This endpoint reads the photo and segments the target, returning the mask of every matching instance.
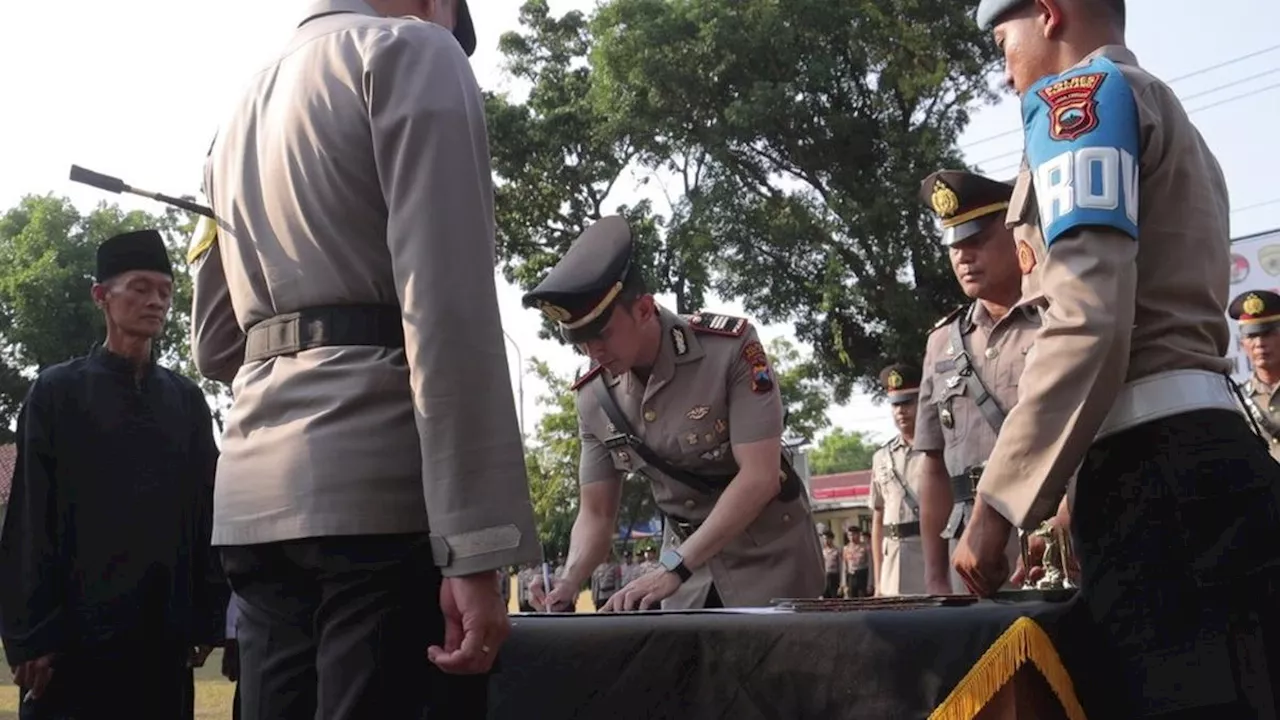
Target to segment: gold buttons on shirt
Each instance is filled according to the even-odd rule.
[[[989,347],[985,350],[984,354],[987,359],[994,359],[998,354],[998,349],[995,347]]]
[[[685,509],[692,509],[696,507],[696,503],[693,499],[689,499],[684,502]]]
[[[782,522],[787,523],[791,522],[791,516],[788,514],[784,513],[781,518]]]
[[[648,408],[644,410],[643,417],[646,422],[654,422],[657,418],[657,413],[652,408]]]

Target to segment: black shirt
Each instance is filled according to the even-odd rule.
[[[228,592],[210,548],[212,493],[217,456],[209,407],[196,383],[152,363],[139,374],[133,362],[99,348],[93,354],[44,369],[33,384],[18,417],[16,462],[9,507],[0,536],[0,633],[11,666],[54,652],[64,653],[113,641],[218,644]]]

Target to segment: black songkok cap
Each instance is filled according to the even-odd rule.
[[[140,230],[116,235],[99,245],[96,258],[96,279],[100,283],[126,272],[140,270],[157,272],[173,277],[173,271],[167,249],[159,232],[155,230]]]

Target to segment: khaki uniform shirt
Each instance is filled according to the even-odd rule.
[[[737,471],[732,446],[782,437],[783,409],[776,382],[770,387],[753,389],[752,359],[763,353],[756,331],[741,319],[732,333],[722,334],[695,326],[664,309],[661,313],[663,345],[647,385],[631,373],[615,378],[600,368],[620,408],[636,435],[657,455],[678,469],[706,477],[730,477]],[[712,581],[725,607],[767,606],[773,598],[820,596],[824,584],[820,546],[806,495],[802,492],[794,501],[771,501],[740,537],[734,538],[662,605],[667,609],[703,608]],[[628,446],[610,450],[602,442],[616,433],[596,397],[593,379],[579,384],[577,399],[582,446],[580,482],[621,482],[626,473],[639,470],[650,480],[657,504],[664,513],[695,524],[706,520],[718,497],[706,495],[649,467]],[[679,541],[668,528],[663,546],[676,547]]]
[[[1188,369],[1227,373],[1229,332],[1225,311],[1229,287],[1229,204],[1225,180],[1217,161],[1169,87],[1137,66],[1135,55],[1121,46],[1106,46],[1091,54],[1077,70],[1103,76],[1093,98],[1108,105],[1094,114],[1081,113],[1080,122],[1101,124],[1072,141],[1051,141],[1041,117],[1043,99],[1033,89],[1024,99],[1024,116],[1033,122],[1026,141],[1028,156],[1016,182],[1007,218],[1018,242],[1031,250],[1037,262],[1033,273],[1049,305],[1019,389],[1020,401],[1008,416],[978,489],[986,502],[1017,526],[1030,530],[1055,513],[1069,481],[1083,459],[1124,384],[1158,372]],[[1099,172],[1074,173],[1085,159],[1106,178],[1098,182]]]
[[[1277,395],[1280,385],[1268,386],[1254,374],[1241,388],[1246,399],[1251,405],[1244,408],[1247,416],[1252,416],[1261,430],[1261,436],[1267,442],[1271,456],[1280,462],[1280,399]],[[1251,421],[1250,426],[1255,426]]]
[[[193,354],[203,375],[232,383],[234,402],[228,414],[216,486],[214,544],[244,545],[316,536],[427,532],[444,575],[466,574],[539,559],[538,547],[494,284],[495,238],[490,162],[482,96],[464,53],[449,30],[423,21],[381,17],[360,0],[328,0],[315,5],[284,51],[253,78],[210,151],[204,187],[220,224],[215,245],[191,248],[196,261],[193,315]],[[406,348],[324,347],[245,364],[245,330],[262,320],[309,307],[347,302],[400,306]]]
[[[996,443],[997,434],[979,408],[964,378],[959,377],[955,358],[964,348],[953,346],[951,329],[948,323],[933,331],[928,339],[919,396],[914,448],[918,452],[942,452],[949,476],[958,476],[973,466],[986,462]],[[1006,414],[1017,404],[1019,383],[1041,320],[1039,298],[1030,297],[1013,308],[996,322],[981,302],[975,302],[950,322],[959,323],[972,366],[983,385]]]
[[[875,581],[876,593],[884,596],[914,594],[923,594],[925,590],[923,549],[918,531],[913,537],[899,539],[890,536],[889,527],[919,521],[918,475],[910,467],[917,452],[898,435],[873,454],[870,493],[872,508],[882,512],[882,522],[885,532],[881,539],[882,559],[879,576]]]

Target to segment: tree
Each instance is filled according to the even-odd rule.
[[[533,86],[522,104],[503,97],[489,104],[499,188],[501,253],[509,277],[528,288],[595,212],[628,166],[647,179],[665,175],[685,184],[666,226],[654,216],[632,218],[642,250],[639,260],[659,291],[675,292],[684,311],[709,290],[741,300],[759,322],[794,321],[800,339],[814,348],[816,368],[842,402],[856,385],[871,389],[878,369],[890,361],[923,355],[925,329],[960,299],[930,215],[917,198],[920,178],[941,167],[963,167],[955,145],[971,104],[990,98],[989,76],[996,59],[993,44],[973,25],[967,5],[940,0],[605,0],[589,23],[578,13],[552,19],[543,0],[526,3],[521,18],[526,33],[505,35],[501,46],[514,77]]]
[[[520,22],[525,31],[505,33],[499,42],[509,76],[528,88],[527,98],[517,103],[507,94],[486,94],[486,106],[495,175],[498,249],[505,278],[526,289],[532,288],[590,224],[605,215],[618,214],[628,219],[636,245],[636,259],[651,289],[675,295],[677,313],[691,313],[703,307],[714,249],[711,238],[698,224],[701,207],[688,199],[700,180],[698,163],[701,151],[661,158],[684,168],[682,193],[668,197],[669,216],[656,214],[649,199],[632,204],[606,205],[612,191],[627,180],[643,150],[621,130],[617,116],[593,101],[591,69],[586,61],[591,45],[586,16],[576,10],[558,18],[552,17],[546,0],[530,0],[521,7]],[[545,335],[554,336],[548,324]]]
[[[89,292],[94,280],[97,244],[117,233],[146,228],[157,228],[166,239],[175,271],[175,290],[170,318],[156,345],[161,362],[199,381],[189,348],[191,284],[185,257],[185,244],[195,224],[191,215],[171,208],[156,216],[142,211],[123,212],[117,205],[102,204],[83,216],[68,199],[47,195],[26,197],[0,217],[0,433],[0,442],[11,440],[14,421],[33,375],[41,368],[81,355],[106,336],[102,313],[93,303]],[[217,398],[225,392],[219,384],[201,381],[207,393]],[[215,419],[220,423],[218,403],[214,402]]]
[[[822,475],[871,469],[872,456],[878,447],[866,433],[856,431],[852,432],[837,428],[828,434],[809,452],[808,461],[811,475]]]
[[[581,443],[579,434],[575,392],[571,389],[572,379],[555,374],[546,363],[535,358],[529,362],[531,372],[546,384],[548,390],[537,399],[544,411],[526,453],[531,495],[540,540],[550,558],[567,553],[572,526],[578,512],[579,462]],[[619,512],[619,528],[627,528],[654,516],[657,510],[648,482],[642,475],[628,475],[624,480]]]
[[[804,356],[797,347],[784,337],[776,337],[768,345],[768,354],[775,369],[776,379],[787,415],[786,429],[789,436],[801,438],[807,442],[830,424],[826,414],[830,401],[830,391],[817,377],[817,369],[811,358]]]

